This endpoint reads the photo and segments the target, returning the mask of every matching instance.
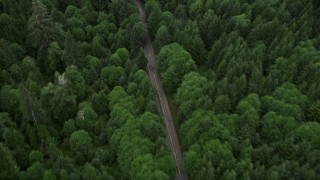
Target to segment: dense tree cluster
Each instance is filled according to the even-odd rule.
[[[140,19],[137,8],[133,1],[118,0],[110,1],[86,0],[82,1],[70,0],[22,0],[16,1],[0,0],[0,100],[0,179],[163,179],[170,179],[174,176],[175,168],[166,144],[164,126],[156,108],[155,95],[145,71],[141,70],[147,65],[141,48],[146,36],[145,29]]]
[[[154,35],[154,40],[157,52],[157,66],[162,78],[166,90],[173,95],[179,111],[179,133],[184,156],[185,166],[190,179],[318,179],[320,175],[319,163],[320,151],[319,146],[320,108],[319,104],[320,98],[320,46],[319,35],[320,2],[315,0],[302,1],[228,0],[219,1],[197,0],[180,1],[176,0],[154,2],[150,0],[144,6],[156,9],[158,14],[161,10],[161,17],[158,21],[158,31],[150,30]],[[148,22],[153,21],[150,16]]]
[[[177,128],[184,158],[184,166],[190,179],[320,179],[320,0],[186,0],[143,0],[148,28],[141,21],[135,1],[115,0],[0,0],[0,179],[173,179],[175,172],[175,166],[168,149],[164,127],[155,99],[155,94],[145,69],[147,64],[144,55],[143,46],[148,32],[155,46],[156,58],[156,67],[160,74],[163,85],[177,107],[170,109],[177,110]]]

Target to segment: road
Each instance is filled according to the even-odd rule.
[[[157,93],[161,109],[163,114],[163,118],[166,126],[166,130],[168,143],[171,151],[171,155],[175,161],[176,167],[176,172],[175,179],[180,180],[189,180],[183,166],[183,158],[181,149],[176,131],[175,127],[170,110],[166,95],[163,86],[162,86],[160,77],[155,67],[155,56],[153,46],[149,35],[148,34],[144,46],[144,54],[148,61],[148,72],[151,82]],[[142,4],[140,0],[135,0],[138,7],[141,19],[144,24],[146,31],[147,31],[146,15]]]

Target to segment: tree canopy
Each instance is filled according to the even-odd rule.
[[[184,164],[189,179],[320,179],[320,20],[320,0],[228,0],[216,1],[194,0],[155,0],[141,1],[146,17],[141,17],[136,1],[112,0],[0,0],[0,179],[174,179],[176,171],[174,158],[170,154],[166,130],[157,94],[148,76],[146,49],[145,43],[151,41],[154,46],[156,66],[153,72],[158,72],[167,95],[176,130],[181,144]]]

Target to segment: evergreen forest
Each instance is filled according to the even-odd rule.
[[[274,180],[278,179],[307,180],[320,179],[320,0],[121,0],[0,0],[0,179],[45,180],[87,180],[100,179],[167,180],[174,179],[177,171],[176,160],[172,154],[158,92],[152,85],[148,72],[148,59],[145,55],[145,43],[150,38],[154,48],[156,67],[166,93],[182,153],[184,169],[189,180],[232,180],[241,179]],[[141,16],[136,3],[142,3],[146,17]]]

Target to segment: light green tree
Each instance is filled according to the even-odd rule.
[[[161,77],[164,85],[165,85],[166,90],[171,93],[175,92],[176,90],[180,85],[182,81],[184,75],[196,69],[196,66],[190,54],[180,45],[176,43],[173,43],[162,48],[157,56],[157,67],[160,72]]]
[[[203,78],[200,74],[193,72],[190,73],[185,75],[181,85],[178,89],[176,94],[175,99],[179,107],[179,108],[184,115],[190,116],[194,110],[199,109],[209,110],[213,109],[212,102],[212,101],[208,95],[210,90],[211,90],[209,81],[204,77]]]

